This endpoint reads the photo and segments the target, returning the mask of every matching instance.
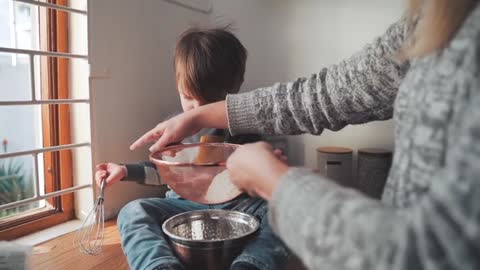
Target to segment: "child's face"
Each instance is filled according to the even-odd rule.
[[[184,112],[197,108],[200,106],[204,105],[203,102],[199,101],[189,94],[189,91],[186,91],[179,86],[178,88],[181,104],[182,108]]]

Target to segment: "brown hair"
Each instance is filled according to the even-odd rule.
[[[400,53],[400,58],[409,59],[426,55],[436,50],[446,47],[471,11],[479,1],[477,0],[409,0],[409,17],[412,22],[415,18],[419,18],[418,22],[410,38]]]
[[[228,29],[228,27],[219,28],[203,29],[193,28],[186,31],[181,35],[175,49],[174,66],[177,83],[185,93],[190,95],[196,99],[208,103],[224,100],[228,93],[237,93],[244,79],[245,67],[247,56],[247,51],[241,43]]]

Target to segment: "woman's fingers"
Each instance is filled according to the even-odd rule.
[[[154,129],[146,133],[138,139],[130,146],[130,150],[134,150],[142,146],[155,141],[156,140],[161,137],[161,133]]]
[[[134,150],[142,146],[155,141],[161,138],[164,131],[162,125],[160,124],[153,129],[149,131],[142,136],[138,139],[130,146],[130,150]]]
[[[139,147],[153,142],[154,144],[150,147],[150,151],[153,152],[157,151],[171,143],[180,141],[189,136],[193,135],[193,131],[199,130],[201,127],[197,120],[199,119],[194,116],[198,115],[200,108],[195,109],[197,110],[191,110],[173,117],[159,124],[153,129],[149,131],[142,136],[131,145],[129,149],[133,150]]]
[[[173,141],[171,136],[167,133],[164,133],[149,149],[149,151],[153,153],[158,151],[169,144]]]

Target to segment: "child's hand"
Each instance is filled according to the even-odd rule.
[[[106,178],[107,186],[107,187],[118,182],[123,178],[125,177],[127,173],[126,166],[113,163],[101,163],[96,166],[97,171],[95,175],[95,179],[98,186],[100,187],[103,179]]]

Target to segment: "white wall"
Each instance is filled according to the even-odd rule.
[[[81,99],[89,98],[89,70],[87,61],[75,59],[69,60],[69,82],[70,98]],[[72,13],[69,17],[69,51],[78,54],[88,54],[88,22],[87,17]],[[90,110],[87,104],[70,105],[71,128],[72,142],[78,143],[90,141]],[[91,150],[87,147],[83,147],[72,150],[72,163],[74,186],[83,185],[92,183],[92,167]],[[75,204],[76,216],[81,219],[85,218],[92,207],[93,197],[92,189],[83,189],[75,192]],[[82,10],[87,10],[87,0],[70,1],[69,6]]]
[[[381,33],[403,13],[403,0],[366,0],[362,1],[348,0],[331,1],[325,0],[214,0],[214,14],[211,22],[233,22],[238,30],[237,34],[249,52],[245,82],[242,90],[250,90],[280,81],[287,81],[319,71],[323,67],[336,63],[357,51],[365,44]],[[341,145],[354,148],[365,147],[382,147],[391,148],[393,144],[393,126],[391,121],[385,121],[356,126],[349,126],[338,132],[325,131],[321,136],[302,135],[289,138],[289,159],[294,164],[316,168],[316,147],[326,145]]]
[[[168,115],[179,110],[180,106],[176,92],[173,73],[173,50],[176,38],[188,25],[207,22],[207,15],[181,8],[164,1],[152,0],[133,1],[127,0],[105,0],[101,1],[91,0],[89,4],[89,52],[92,76],[91,82],[92,144],[93,164],[107,161],[127,163],[147,159],[147,148],[133,152],[128,149],[129,145],[138,137]],[[105,201],[106,209],[106,216],[110,217],[116,214],[125,203],[135,198],[158,195],[159,188],[142,186],[134,183],[121,183],[107,189]]]

